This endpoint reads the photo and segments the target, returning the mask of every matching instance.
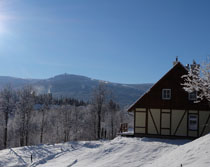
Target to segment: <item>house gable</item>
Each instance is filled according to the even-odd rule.
[[[130,107],[127,111],[132,111],[136,108],[157,108],[168,109],[172,108],[175,109],[179,109],[198,110],[196,109],[203,110],[209,110],[208,102],[204,101],[198,103],[194,103],[194,102],[189,100],[188,97],[188,93],[184,90],[182,85],[180,84],[184,83],[184,81],[182,77],[184,75],[188,72],[186,68],[179,62],[177,62],[173,67],[173,68],[168,71],[154,86],[139,99],[132,105]],[[167,100],[163,100],[162,97],[162,90],[165,89],[171,89],[171,99]]]
[[[127,111],[134,111],[134,136],[162,137],[183,138],[195,138],[206,134],[210,132],[210,109],[207,101],[203,100],[198,103],[194,103],[194,101],[188,99],[188,93],[183,88],[182,83],[184,83],[182,76],[188,73],[188,71],[180,62],[176,61],[174,66],[146,93],[131,106]]]

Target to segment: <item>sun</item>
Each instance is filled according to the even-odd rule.
[[[13,17],[11,16],[9,11],[4,8],[4,10],[2,10],[2,6],[5,6],[0,3],[0,32],[1,36],[3,34],[7,34],[9,31],[9,24],[13,19]]]
[[[0,0],[0,34],[3,35],[1,34],[6,34],[8,32],[8,28],[7,25],[8,27],[8,23],[11,19],[11,16],[8,15],[9,12],[7,8],[7,4],[6,2],[8,1]]]

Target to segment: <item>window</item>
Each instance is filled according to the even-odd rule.
[[[194,114],[190,114],[189,117],[189,121],[188,119],[189,123],[188,121],[189,129],[190,130],[197,130],[198,128],[198,116]]]
[[[197,100],[197,92],[195,90],[194,92],[188,93],[188,99],[192,101]]]
[[[170,100],[171,98],[171,89],[162,89],[162,99],[165,100]]]

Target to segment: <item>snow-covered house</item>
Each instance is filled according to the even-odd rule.
[[[154,86],[133,104],[129,107],[128,112],[134,112],[134,136],[161,137],[186,138],[196,138],[210,132],[210,108],[207,101],[204,100],[198,103],[194,103],[196,99],[196,93],[188,93],[182,88],[184,87],[180,84],[184,82],[182,76],[188,72],[188,69],[184,66],[177,60],[174,64],[173,68],[168,71]]]

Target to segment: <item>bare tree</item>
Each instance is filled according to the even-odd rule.
[[[101,121],[102,111],[104,106],[106,102],[106,99],[107,91],[104,83],[99,83],[98,87],[94,90],[93,95],[93,97],[92,102],[94,106],[96,111],[97,123],[96,130],[97,128],[97,139],[100,139],[101,137]]]
[[[4,118],[4,148],[7,148],[8,132],[8,124],[9,116],[14,113],[15,105],[15,93],[11,86],[9,85],[8,85],[1,91],[0,96],[0,111],[3,112]]]
[[[43,142],[44,128],[46,124],[46,112],[48,112],[50,108],[50,105],[52,101],[52,94],[47,94],[43,95],[43,104],[40,111],[41,111],[42,117],[42,119],[40,127],[40,143],[44,143]]]
[[[74,104],[72,111],[72,118],[73,128],[74,132],[73,130],[74,134],[74,140],[78,140],[78,131],[80,127],[78,126],[80,126],[79,121],[79,111]]]
[[[71,115],[72,111],[72,107],[68,105],[64,105],[60,107],[62,108],[60,109],[62,114],[61,117],[62,115],[63,130],[64,138],[64,142],[66,142],[70,140],[70,131],[72,124]]]
[[[32,88],[31,86],[27,86],[18,92],[18,96],[19,98],[17,107],[19,116],[20,116],[20,120],[19,124],[20,128],[20,146],[28,145],[29,143],[29,128],[30,124],[31,112],[33,110],[34,104],[34,99],[35,93]]]
[[[83,140],[95,140],[97,136],[96,137],[97,131],[96,127],[97,123],[97,122],[95,106],[94,106],[90,104],[86,106],[82,106],[77,110],[80,110],[81,114],[83,117],[80,119],[79,119],[81,122],[80,126],[81,132],[82,133],[80,137],[79,136],[78,140],[82,139]]]
[[[119,111],[119,106],[112,100],[110,100],[108,106],[108,108],[109,112],[108,110],[110,117],[110,121],[111,135],[111,139],[113,139],[115,137],[116,133],[116,127],[117,125],[115,124],[118,124],[117,117],[117,111]]]
[[[197,102],[204,99],[204,98],[210,102],[210,60],[208,57],[208,60],[201,65],[201,66],[195,63],[197,62],[193,61],[193,63],[189,68],[188,73],[189,74],[181,76],[184,78],[184,83],[182,84],[184,89],[185,90],[190,93],[195,92],[197,92]]]

